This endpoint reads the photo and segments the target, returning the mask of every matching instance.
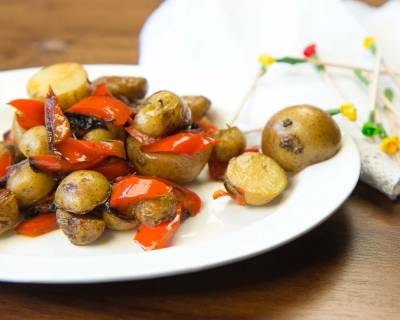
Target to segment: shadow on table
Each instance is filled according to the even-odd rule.
[[[282,315],[288,307],[300,308],[319,296],[323,295],[326,288],[330,287],[341,271],[351,246],[351,225],[346,216],[343,208],[317,228],[293,242],[272,251],[253,258],[226,266],[195,273],[158,279],[128,282],[84,285],[35,285],[1,284],[0,295],[13,295],[21,301],[21,308],[25,299],[32,306],[34,300],[43,308],[43,303],[50,305],[45,311],[50,313],[53,306],[59,312],[62,308],[69,312],[73,310],[78,313],[98,314],[101,309],[102,319],[109,319],[133,313],[138,316],[158,319],[166,317],[182,318],[195,317],[193,318],[244,317],[262,315]]]

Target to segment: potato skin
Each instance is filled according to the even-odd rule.
[[[89,170],[79,170],[70,174],[63,179],[57,188],[54,202],[57,207],[76,214],[85,214],[91,211],[96,207],[104,203],[108,198],[111,191],[111,187],[107,179],[101,174],[95,171]]]
[[[214,146],[213,155],[219,162],[226,163],[232,158],[241,154],[244,150],[246,146],[246,139],[242,132],[236,127],[231,127],[227,129],[222,129],[213,134],[212,137],[218,141],[218,144]]]
[[[83,136],[83,140],[97,141],[101,141],[110,140],[115,138],[114,134],[110,131],[106,129],[101,128],[97,128],[89,131]]]
[[[5,232],[14,228],[17,223],[19,219],[19,210],[16,198],[12,193],[12,192],[6,189],[0,189],[0,234]]]
[[[31,128],[24,133],[21,138],[19,142],[19,148],[22,153],[25,157],[29,157],[43,155],[47,155],[52,153],[48,145],[48,140],[47,129],[43,126],[38,126]]]
[[[206,150],[192,156],[168,153],[148,153],[142,151],[140,143],[132,137],[128,137],[126,146],[127,148],[127,154],[130,161],[141,175],[156,176],[180,183],[187,183],[193,181],[199,174],[211,156],[212,148]]]
[[[103,209],[102,211],[103,219],[108,229],[116,231],[123,231],[136,229],[139,226],[140,222],[134,217],[129,219],[120,215],[116,213],[107,211],[108,210]]]
[[[56,214],[57,222],[60,228],[70,241],[72,243],[76,245],[87,245],[97,240],[103,233],[106,225],[104,221],[100,218],[93,214],[81,215],[75,215],[71,213],[61,209],[57,209]]]
[[[137,77],[115,76],[105,76],[97,78],[92,82],[96,86],[103,83],[106,83],[107,87],[111,93],[115,96],[120,97],[126,97],[128,100],[133,101],[137,99],[141,99],[145,97],[148,88],[148,84],[146,79],[142,77]]]
[[[205,115],[208,111],[209,110],[211,105],[211,101],[207,98],[203,96],[189,95],[185,95],[187,96],[182,96],[183,101],[187,104],[191,111],[193,120],[194,119],[199,119]]]
[[[167,194],[159,197],[138,202],[135,208],[135,214],[138,220],[142,223],[150,227],[153,227],[161,223],[172,219],[176,214],[177,199],[175,195],[171,192]]]
[[[299,171],[308,166],[331,158],[340,149],[341,135],[340,130],[335,121],[324,111],[316,107],[308,105],[298,105],[283,109],[274,115],[267,123],[263,131],[262,138],[262,152],[277,161],[286,171]]]
[[[43,173],[33,171],[28,162],[29,161],[24,161],[13,167],[9,176],[6,186],[15,196],[20,207],[24,208],[32,205],[46,197],[52,190],[55,184],[55,182],[53,178]]]
[[[188,126],[191,122],[191,112],[189,108],[180,97],[173,93],[168,91],[160,91],[155,93],[146,99],[143,106],[138,111],[133,121],[133,125],[136,129],[145,134],[154,137],[162,137],[173,133],[180,129]]]
[[[260,153],[252,152],[246,152],[237,157],[230,160],[226,171],[225,178],[227,191],[232,192],[231,188],[243,190],[246,204],[257,206],[266,204],[282,193],[287,188],[287,178],[283,169],[272,159]]]

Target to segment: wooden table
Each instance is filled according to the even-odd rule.
[[[311,232],[290,244],[252,259],[231,265],[193,274],[146,281],[91,285],[32,285],[0,284],[0,314],[2,319],[169,319],[380,319],[400,319],[400,223],[399,204],[391,201],[361,182],[350,198],[333,217]],[[48,64],[60,61],[79,61],[83,63],[135,63],[137,59],[138,32],[145,19],[158,4],[158,0],[92,1],[27,1],[2,0],[0,4],[0,69],[14,68]]]

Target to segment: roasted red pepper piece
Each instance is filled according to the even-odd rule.
[[[57,229],[58,227],[56,220],[56,217],[54,213],[42,213],[38,215],[23,222],[16,227],[16,232],[20,234],[32,237],[40,236],[41,235]]]
[[[95,96],[107,96],[112,97],[112,95],[108,88],[106,83],[100,83],[102,84],[98,84],[95,88],[95,90],[93,94]]]
[[[214,192],[212,198],[215,200],[219,198],[224,196],[228,196],[235,200],[238,205],[246,205],[246,202],[244,196],[244,191],[239,188],[237,188],[237,193],[234,194],[226,191],[224,190],[218,190]]]
[[[88,169],[93,167],[103,161],[104,157],[99,157],[91,161],[81,162],[73,164],[64,159],[60,156],[54,155],[43,155],[39,156],[29,157],[29,162],[32,167],[45,173],[53,175],[63,175],[73,171],[80,170]]]
[[[159,140],[159,138],[155,138],[147,135],[134,128],[133,125],[131,125],[125,128],[125,129],[128,133],[128,134],[134,138],[142,145],[147,145],[152,144]]]
[[[7,169],[12,163],[12,157],[10,153],[8,152],[7,152],[0,156],[0,178],[3,178],[7,173]]]
[[[44,103],[40,101],[32,99],[17,99],[9,102],[8,104],[12,106],[19,111],[17,112],[18,123],[25,129],[29,129],[35,126],[45,125],[45,120]]]
[[[208,136],[204,133],[196,133],[182,132],[167,137],[159,140],[152,144],[143,146],[142,150],[146,152],[150,152],[154,153],[161,152],[166,152],[186,155],[191,156],[201,152],[210,148],[218,142],[216,140]]]
[[[171,191],[173,188],[157,178],[132,175],[124,178],[114,184],[111,195],[110,199],[110,203],[111,207],[116,208],[121,208],[141,200],[155,198],[163,195]]]
[[[67,118],[64,114],[60,106],[57,101],[57,97],[56,96],[51,88],[49,88],[45,104],[45,121],[46,127],[48,131],[48,138],[50,147],[52,148],[56,145],[72,135],[70,124]]]
[[[148,250],[161,249],[169,246],[177,230],[181,223],[180,219],[181,217],[181,210],[180,206],[177,206],[177,213],[175,217],[172,221],[162,223],[154,227],[149,227],[143,224],[141,224],[134,238],[135,242],[139,244],[144,250]]]
[[[114,125],[119,126],[123,125],[126,123],[132,112],[132,111],[126,104],[119,100],[115,98],[107,96],[91,96],[81,100],[74,105],[68,109],[68,112],[81,114],[96,117],[101,119],[105,121],[113,121]]]
[[[103,162],[102,162],[92,168],[92,170],[99,172],[105,176],[108,180],[114,180],[115,178],[125,176],[131,173],[132,169],[128,162],[124,160],[120,159],[110,159]]]
[[[209,173],[210,176],[213,180],[218,181],[223,181],[223,178],[227,168],[228,163],[223,163],[217,160],[215,156],[211,156],[211,157],[208,163]]]
[[[57,150],[60,155],[72,164],[82,162],[93,161],[101,157],[112,156],[120,158],[125,158],[125,152],[124,143],[119,140],[101,141],[97,141],[79,140],[71,138],[67,138],[56,146]]]

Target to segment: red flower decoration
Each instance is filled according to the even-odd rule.
[[[314,56],[316,53],[316,44],[311,44],[309,45],[304,49],[303,54],[306,58],[310,58]]]

